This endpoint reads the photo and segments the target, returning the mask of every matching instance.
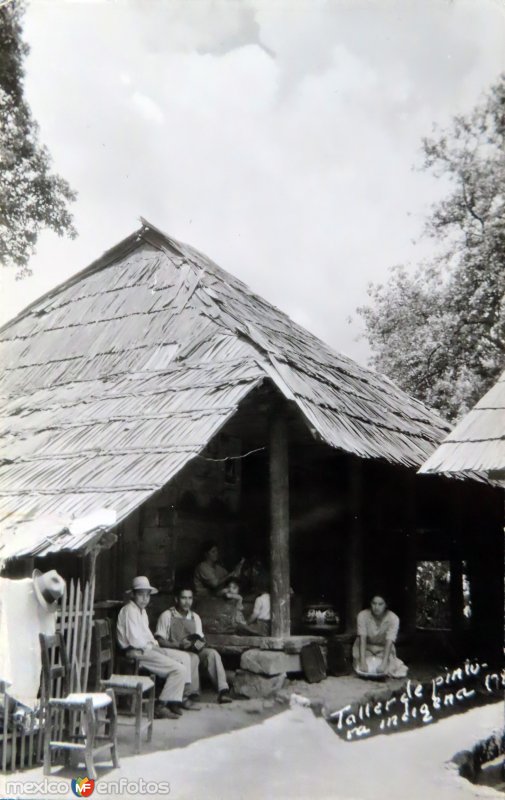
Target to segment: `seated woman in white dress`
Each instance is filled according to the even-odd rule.
[[[354,643],[352,652],[354,669],[359,676],[366,677],[384,676],[391,677],[403,677],[407,675],[408,668],[396,655],[395,643],[399,629],[399,618],[395,613],[388,609],[385,599],[379,595],[375,595],[371,601],[370,608],[362,610],[357,617],[357,638]]]

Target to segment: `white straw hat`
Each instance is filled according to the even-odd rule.
[[[150,585],[149,579],[145,576],[138,576],[133,579],[131,589],[126,590],[126,594],[131,594],[136,591],[145,590],[149,591],[152,594],[157,594],[158,590]]]
[[[55,611],[59,600],[63,596],[65,589],[65,581],[54,569],[44,573],[37,569],[35,569],[32,574],[34,589],[38,601],[43,608],[49,611]]]

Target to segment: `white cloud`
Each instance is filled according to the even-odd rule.
[[[79,192],[75,215],[80,237],[73,243],[45,233],[33,262],[34,277],[17,285],[4,275],[5,316],[84,265],[136,227],[140,215],[208,253],[215,260],[341,350],[362,358],[366,350],[353,341],[358,329],[345,322],[366,297],[367,281],[384,278],[388,266],[430,252],[430,243],[411,244],[420,231],[424,211],[443,189],[431,176],[412,171],[422,136],[430,132],[433,121],[445,124],[454,113],[468,110],[505,65],[505,27],[501,10],[494,3],[382,0],[376,2],[264,1],[252,3],[208,0],[82,5],[57,1],[31,4],[25,29],[32,49],[28,62],[27,86],[30,101],[57,168]]]
[[[162,124],[164,120],[164,115],[159,105],[149,97],[141,92],[135,91],[131,97],[132,104],[139,113],[143,117],[149,122],[153,122],[158,124]]]

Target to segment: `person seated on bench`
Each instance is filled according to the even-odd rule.
[[[255,599],[253,609],[248,621],[243,624],[239,625],[238,632],[246,635],[267,636],[270,634],[271,604],[269,589],[270,580],[268,574],[262,574],[257,581],[257,590],[259,593]]]
[[[241,589],[238,579],[232,577],[228,579],[223,589],[221,590],[220,595],[223,599],[230,603],[233,609],[231,616],[231,624],[237,628],[245,624],[243,597],[242,598]]]
[[[213,685],[218,690],[218,703],[227,703],[231,702],[228,683],[220,654],[215,650],[206,646],[203,633],[202,623],[199,615],[192,611],[193,597],[193,590],[186,586],[181,586],[175,596],[175,606],[163,612],[159,617],[156,629],[156,638],[162,648],[169,648],[167,652],[172,653],[174,649],[186,651],[191,648],[195,651],[188,653],[192,660],[192,692],[198,684],[198,673],[199,665],[203,666]]]
[[[269,576],[265,574],[258,581],[258,588],[260,592],[254,602],[253,610],[247,624],[251,632],[257,633],[257,635],[268,636],[270,632],[271,612],[271,600],[269,590],[270,581]]]
[[[406,677],[408,670],[407,666],[396,656],[395,642],[397,637],[400,622],[398,616],[388,608],[383,595],[376,595],[371,598],[370,608],[360,611],[357,617],[357,638],[354,643],[352,652],[353,660],[353,666],[357,674],[362,677],[376,678],[380,676],[389,677]]]
[[[219,563],[219,550],[217,544],[213,541],[208,541],[203,545],[202,552],[203,558],[194,570],[194,585],[196,597],[215,596],[221,596],[228,580],[231,578],[238,578],[245,559],[242,559],[231,572],[227,572]]]
[[[231,577],[226,581],[225,585],[221,591],[220,589],[219,596],[223,597],[227,600],[235,600],[237,606],[241,611],[243,608],[243,598],[241,594],[240,584],[237,578]]]
[[[131,596],[130,600],[119,612],[116,631],[118,646],[129,656],[139,658],[139,666],[158,676],[166,679],[155,710],[157,718],[178,718],[182,713],[182,707],[190,711],[195,707],[189,697],[185,697],[185,687],[190,685],[191,666],[189,654],[181,652],[171,654],[161,649],[150,629],[146,610],[152,594],[156,594],[158,590],[151,586],[147,576],[138,576],[133,579],[132,586],[126,593]]]

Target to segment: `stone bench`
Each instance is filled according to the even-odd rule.
[[[250,649],[255,649],[269,651],[282,651],[289,654],[299,654],[303,646],[311,642],[315,642],[321,645],[324,649],[326,645],[326,637],[305,635],[294,635],[287,637],[242,636],[242,635],[218,633],[205,633],[205,637],[209,646],[214,648],[224,655],[232,655],[241,654]]]

